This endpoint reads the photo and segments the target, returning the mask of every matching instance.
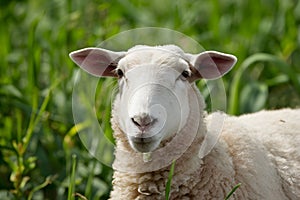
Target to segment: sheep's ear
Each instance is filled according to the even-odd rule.
[[[86,71],[91,74],[98,77],[104,77],[108,76],[112,77],[116,77],[114,70],[117,66],[118,62],[121,58],[125,56],[125,52],[115,52],[99,48],[83,48],[85,49],[78,50],[70,53],[69,55],[72,60],[79,66]]]
[[[214,51],[206,51],[197,55],[192,55],[190,56],[192,68],[193,75],[191,76],[192,81],[202,78],[207,79],[215,79],[220,77],[229,72],[234,65],[236,63],[237,59],[235,56]]]

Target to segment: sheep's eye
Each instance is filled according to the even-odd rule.
[[[124,74],[122,70],[121,69],[117,69],[116,73],[119,78],[123,77]]]
[[[184,70],[181,75],[185,78],[188,78],[190,75],[189,71],[185,70]]]

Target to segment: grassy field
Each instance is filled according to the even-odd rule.
[[[231,53],[237,56],[239,60],[235,68],[223,78],[227,96],[227,112],[236,115],[257,111],[263,109],[271,109],[300,106],[300,1],[294,0],[246,0],[242,1],[234,0],[191,1],[175,0],[154,0],[150,1],[136,0],[131,1],[127,0],[84,0],[1,0],[0,5],[0,177],[0,199],[85,199],[107,199],[111,186],[112,169],[102,164],[88,153],[78,136],[74,124],[72,110],[72,93],[76,75],[79,70],[68,58],[68,52],[88,46],[96,46],[101,42],[122,31],[140,27],[164,27],[184,33],[200,43],[205,48]],[[110,108],[110,100],[105,100],[105,91],[116,81],[108,79],[99,81],[98,90],[105,90],[97,93],[97,115],[103,117],[99,121],[107,134],[112,134],[109,124]],[[201,90],[204,84],[200,81],[198,84]]]

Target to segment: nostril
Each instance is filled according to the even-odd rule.
[[[134,119],[136,118],[131,118],[132,122],[137,126],[140,127],[141,125]]]
[[[149,115],[141,114],[143,115],[134,116],[136,117],[131,118],[131,120],[135,126],[139,127],[139,128],[144,130],[146,128],[151,125],[154,121]]]

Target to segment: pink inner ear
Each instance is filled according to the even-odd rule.
[[[116,77],[116,76],[113,71],[116,68],[118,60],[113,60],[111,57],[115,57],[118,59],[118,54],[113,55],[109,55],[109,53],[105,51],[98,49],[92,48],[89,48],[81,50],[71,53],[70,55],[74,62],[80,66],[83,69],[89,73],[96,76],[109,76]]]
[[[195,66],[200,74],[202,78],[209,79],[215,79],[220,77],[227,73],[232,68],[236,61],[234,57],[224,54],[212,52],[208,52],[210,53],[205,53],[199,56],[198,60],[196,62]]]
[[[102,55],[98,55],[92,52],[82,61],[81,67],[90,73],[99,76],[104,76],[104,72],[106,71],[110,64],[110,62],[106,57]]]

